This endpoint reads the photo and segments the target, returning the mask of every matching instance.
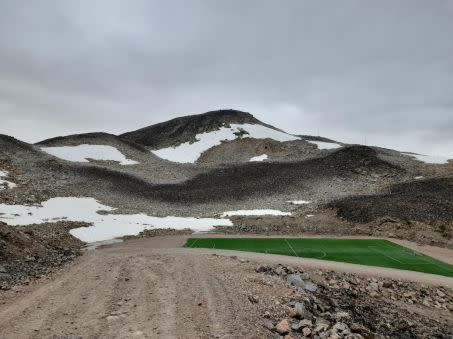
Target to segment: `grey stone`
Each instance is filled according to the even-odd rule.
[[[295,316],[296,318],[301,319],[310,319],[314,316],[313,315],[308,309],[307,311],[305,304],[301,302],[297,302],[294,306]]]
[[[299,274],[291,274],[287,276],[286,281],[290,284],[296,287],[304,288],[305,284],[303,280],[302,279]]]
[[[275,329],[273,328],[275,327],[273,322],[269,319],[265,319],[263,323],[263,326],[268,329],[271,330]]]
[[[290,284],[302,290],[306,290],[311,292],[315,292],[317,290],[317,286],[313,283],[308,281],[304,281],[299,274],[291,274],[287,276],[286,281]]]

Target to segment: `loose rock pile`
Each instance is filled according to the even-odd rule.
[[[285,302],[289,310],[284,318],[273,318],[273,309],[264,315],[265,319],[263,325],[270,330],[287,339],[303,337],[321,339],[329,339],[346,338],[350,339],[373,338],[453,338],[452,316],[453,312],[453,290],[442,287],[428,287],[414,283],[378,278],[364,278],[350,274],[325,271],[306,272],[302,269],[279,265],[261,265],[256,268],[257,272],[270,275],[277,275],[298,292]]]
[[[43,277],[50,273],[64,264],[71,261],[77,256],[81,254],[80,249],[84,243],[69,234],[69,229],[86,226],[84,223],[60,222],[45,224],[25,226],[9,226],[0,222],[0,290],[7,290],[17,284],[28,284],[34,279]]]

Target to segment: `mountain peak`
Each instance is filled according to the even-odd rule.
[[[188,141],[194,140],[197,134],[212,131],[229,124],[243,124],[247,123],[265,125],[250,113],[232,109],[220,109],[222,110],[210,111],[205,113],[180,117],[163,122],[120,135],[121,138],[154,148],[161,148]]]

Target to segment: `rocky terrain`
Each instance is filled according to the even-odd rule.
[[[220,251],[188,249],[174,246],[184,239],[172,236],[137,239],[92,251],[81,257],[74,266],[67,267],[50,280],[0,293],[0,337],[86,337],[107,336],[114,338],[194,337],[201,338],[363,338],[451,338],[453,334],[451,318],[453,303],[453,289],[443,286],[380,277],[377,270],[374,276],[344,273],[340,264],[335,271],[310,267],[306,264],[294,265],[280,256],[257,254],[251,260],[239,252],[237,256]]]
[[[0,190],[0,201],[10,204],[39,203],[55,196],[92,197],[125,213],[145,213],[160,216],[172,215],[212,217],[226,210],[264,208],[292,211],[296,218],[307,210],[307,206],[291,206],[287,201],[303,199],[311,201],[308,214],[320,214],[331,208],[335,209],[339,218],[355,224],[368,224],[380,218],[397,218],[403,222],[448,223],[452,216],[450,180],[453,174],[452,164],[433,165],[421,162],[406,154],[382,148],[342,144],[326,138],[301,135],[299,140],[283,141],[250,138],[245,134],[233,140],[223,142],[203,152],[196,163],[178,163],[159,158],[149,150],[188,142],[195,143],[196,134],[217,130],[220,126],[236,123],[256,124],[275,131],[279,130],[257,120],[250,114],[232,110],[226,110],[179,118],[119,136],[103,133],[91,133],[53,138],[31,145],[7,136],[0,136],[0,168],[9,172],[10,179],[18,184],[14,189]],[[81,145],[100,145],[113,147],[135,163],[126,166],[114,161],[88,159],[84,162],[70,161],[53,156],[44,151],[46,147],[67,147]],[[251,157],[266,153],[268,158],[261,162],[250,162]],[[337,148],[321,149],[314,142],[332,143]],[[450,226],[442,224],[431,228],[444,228],[444,234],[448,237]],[[298,222],[303,224],[303,218],[298,218]]]
[[[402,219],[432,223],[436,222],[450,225],[453,220],[453,216],[451,212],[453,208],[453,178],[433,178],[388,186],[388,192],[379,194],[366,196],[350,197],[330,203],[329,207],[337,208],[339,216],[354,222],[361,222],[366,223],[387,216]]]
[[[69,234],[68,231],[72,228],[80,227],[85,225],[78,223],[74,223],[62,222],[18,227],[19,226],[10,226],[0,222],[0,290],[7,290],[17,284],[27,284],[34,279],[42,277],[56,270],[65,264],[71,261],[77,256],[81,254],[81,247],[84,243]]]
[[[132,215],[139,221],[141,215],[164,217],[222,218],[224,211],[267,209],[288,212],[283,216],[230,216],[233,226],[214,227],[214,231],[229,234],[294,235],[348,235],[398,238],[453,249],[453,162],[430,163],[417,160],[416,155],[383,148],[347,144],[319,136],[291,135],[258,120],[248,113],[232,110],[222,110],[178,118],[117,136],[106,133],[90,133],[57,137],[34,144],[25,143],[10,136],[0,135],[0,179],[13,183],[0,185],[0,208],[6,210],[9,205],[39,205],[54,197],[90,197],[113,209],[97,214]],[[254,331],[257,338],[407,338],[451,338],[452,290],[439,286],[424,286],[419,283],[283,265],[258,264],[232,258],[205,255],[186,258],[187,250],[172,247],[157,253],[156,248],[166,247],[166,239],[189,234],[194,230],[164,228],[154,225],[124,234],[125,243],[94,251],[102,255],[85,254],[75,266],[66,265],[80,255],[84,243],[70,234],[69,230],[92,225],[85,223],[48,218],[39,224],[20,226],[7,225],[15,216],[8,216],[0,209],[0,286],[4,312],[0,307],[0,337],[32,337],[71,336],[92,337],[93,333],[106,333],[114,337],[154,337],[164,334],[183,337],[189,332],[198,337],[244,337]],[[179,309],[186,318],[170,320],[154,313],[155,328],[148,328],[149,316],[142,315],[137,321],[144,327],[130,332],[120,323],[135,311],[122,311],[124,305],[141,308],[149,314],[163,307],[174,319]],[[195,161],[173,161],[157,155],[163,149],[172,152],[183,146],[200,153],[191,158]],[[62,298],[57,300],[58,311],[54,311],[53,297],[39,288],[41,280],[53,272],[62,284],[51,287]],[[94,319],[86,333],[80,330],[88,320],[60,303],[69,292],[78,311]],[[102,314],[102,319],[87,311],[89,289],[97,292],[103,306],[90,305]],[[227,139],[214,143],[209,148],[197,147],[215,137],[216,133],[225,133]],[[23,330],[14,324],[25,314],[34,319]],[[87,271],[87,282],[80,286],[70,280]],[[144,280],[133,290],[126,282],[138,275]],[[113,292],[101,291],[97,277],[108,282]],[[23,302],[12,304],[22,288],[28,291]],[[206,289],[205,299],[197,297],[197,283]],[[65,313],[77,318],[71,326],[65,325]],[[157,299],[144,292],[156,285]],[[27,314],[23,305],[33,308],[36,314]],[[194,305],[203,310],[192,318]],[[191,295],[182,295],[180,289],[188,287]],[[49,325],[56,316],[58,325],[56,329]],[[85,156],[76,153],[89,150],[91,155]],[[56,149],[67,156],[52,155]],[[212,314],[222,314],[219,322]],[[234,317],[234,313],[242,315],[241,321]],[[77,300],[77,291],[85,296]],[[148,300],[149,306],[143,305],[141,300]]]
[[[213,111],[201,114],[180,117],[167,121],[120,135],[121,139],[129,140],[142,145],[155,149],[163,148],[180,144],[185,142],[196,141],[195,136],[200,133],[209,132],[217,129],[220,127],[234,123],[242,124],[246,123],[259,124],[265,125],[269,127],[274,128],[261,122],[251,114],[235,110],[221,110],[219,111]]]
[[[159,216],[215,217],[227,210],[252,209],[275,209],[292,212],[292,217],[272,218],[272,232],[279,233],[321,232],[350,233],[394,235],[427,243],[436,243],[447,246],[451,238],[452,201],[451,197],[452,163],[430,164],[418,160],[410,155],[383,148],[344,144],[324,137],[302,135],[285,142],[269,139],[249,138],[246,130],[234,140],[225,141],[202,152],[196,163],[180,163],[161,159],[149,150],[164,147],[177,147],[182,143],[197,143],[196,136],[232,124],[254,124],[281,133],[278,129],[256,120],[251,114],[232,110],[223,110],[175,119],[118,136],[106,133],[90,133],[53,138],[31,145],[7,136],[0,136],[0,170],[9,171],[8,180],[17,184],[15,188],[0,190],[0,203],[15,204],[36,204],[57,196],[78,197],[92,197],[106,205],[116,208],[116,213],[143,213]],[[134,163],[125,165],[113,160],[100,160],[88,158],[86,162],[70,161],[48,154],[45,150],[49,147],[76,147],[81,145],[99,145],[112,147]],[[236,218],[234,230],[242,232],[270,232],[265,218]],[[310,201],[309,205],[297,206],[287,202],[301,199]],[[268,158],[260,162],[250,162],[251,158],[264,153]],[[313,142],[320,142],[336,146],[329,149],[323,149]],[[314,219],[305,218],[314,214]]]
[[[301,337],[326,338],[421,338],[425,337],[436,338],[447,338],[453,336],[450,317],[453,307],[453,290],[444,288],[434,288],[406,282],[387,279],[358,277],[350,274],[319,270],[314,272],[283,265],[260,265],[255,270],[266,275],[277,276],[296,290],[294,294],[285,297],[286,312],[279,315],[274,305],[266,314],[264,324],[267,328],[280,334],[296,338]],[[259,301],[259,296],[251,299]]]

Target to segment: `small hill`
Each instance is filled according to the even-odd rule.
[[[385,217],[397,218],[406,221],[410,221],[433,222],[437,221],[444,222],[453,222],[453,177],[447,178],[435,178],[423,180],[419,180],[392,185],[386,193],[379,194],[375,195],[353,196],[331,202],[328,206],[337,209],[337,214],[341,217],[353,222],[367,223]]]
[[[110,166],[121,165],[138,165],[143,163],[152,167],[153,163],[162,161],[143,146],[109,133],[96,132],[90,133],[61,136],[41,141],[35,144],[43,151],[58,158],[74,162],[89,162],[96,165]]]
[[[37,143],[35,145],[42,147],[74,146],[82,144],[104,144],[108,145],[115,144],[126,144],[130,147],[134,148],[141,152],[148,152],[148,150],[141,145],[135,143],[112,134],[101,132],[93,132],[91,133],[87,133],[70,135],[66,136],[60,136],[44,140]]]
[[[182,183],[161,185],[157,185],[151,188],[144,189],[150,198],[173,203],[204,203],[212,201],[229,200],[239,200],[251,197],[264,197],[276,194],[299,192],[305,192],[324,182],[331,183],[333,178],[340,176],[351,178],[358,183],[373,175],[383,177],[387,176],[391,177],[404,173],[404,170],[379,158],[377,153],[374,149],[364,146],[350,146],[335,151],[324,157],[294,162],[253,163],[243,164],[213,170],[199,175]],[[336,186],[330,183],[330,192],[325,191],[326,195],[337,195]]]
[[[178,145],[182,143],[196,141],[195,135],[216,130],[225,125],[234,124],[259,124],[277,130],[277,129],[258,120],[252,114],[236,110],[224,110],[212,111],[200,114],[180,117],[130,132],[125,133],[120,135],[121,138],[132,141],[139,144],[147,146],[152,149],[158,149]]]
[[[19,140],[11,136],[0,134],[0,156],[4,156],[17,154],[19,152],[25,152],[32,153],[37,152],[37,150],[34,146],[27,143]]]

